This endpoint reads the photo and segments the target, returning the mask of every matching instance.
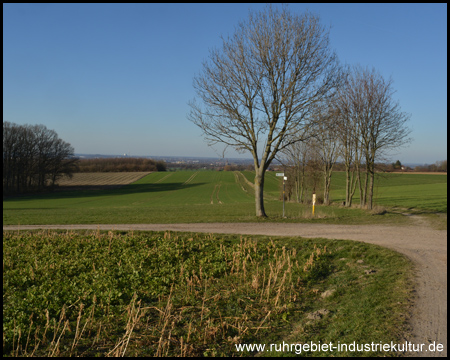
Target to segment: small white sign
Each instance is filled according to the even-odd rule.
[[[276,173],[276,176],[284,176],[284,173]]]
[[[284,177],[285,182],[287,179],[287,177]]]

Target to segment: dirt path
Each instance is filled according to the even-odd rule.
[[[284,236],[321,237],[326,238],[355,240],[384,246],[395,250],[407,256],[416,264],[417,278],[417,284],[415,304],[411,321],[413,332],[412,337],[407,340],[415,344],[442,343],[445,350],[441,353],[421,353],[420,356],[447,356],[447,230],[433,230],[425,224],[422,219],[418,218],[416,224],[411,226],[358,225],[360,226],[344,225],[312,224],[248,223],[209,223],[187,224],[127,224],[105,225],[21,225],[19,229],[74,229],[127,230],[181,231],[215,233],[227,233]],[[3,230],[17,230],[18,226],[4,226]]]

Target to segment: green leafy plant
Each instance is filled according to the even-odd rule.
[[[3,354],[11,356],[223,356],[237,355],[235,345],[239,343],[275,342],[293,334],[291,330],[300,324],[308,331],[294,339],[299,342],[315,336],[333,341],[339,330],[326,331],[306,324],[308,313],[325,303],[319,293],[331,287],[339,289],[333,298],[336,303],[326,305],[338,315],[340,306],[352,304],[352,297],[373,299],[373,292],[377,291],[384,302],[368,301],[366,307],[350,314],[351,323],[337,321],[339,329],[351,328],[354,322],[365,321],[366,329],[380,329],[379,319],[366,320],[367,313],[376,308],[377,313],[389,312],[392,324],[371,341],[380,341],[394,335],[388,330],[403,325],[400,313],[404,313],[408,291],[400,291],[409,275],[409,264],[398,254],[371,245],[354,242],[217,235],[165,233],[69,232],[3,232]],[[405,274],[394,279],[388,275],[393,271],[377,271],[376,291],[372,286],[373,278],[360,279],[363,268],[344,266],[340,260],[343,256],[358,259],[364,253],[366,263],[381,269],[395,266]],[[358,341],[369,340],[360,334],[353,338]],[[394,313],[391,304],[394,302],[401,304]]]

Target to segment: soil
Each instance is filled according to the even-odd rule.
[[[410,319],[411,333],[405,336],[405,341],[409,341],[414,344],[426,344],[423,348],[428,348],[429,343],[443,344],[445,349],[441,352],[434,352],[408,353],[412,356],[447,356],[447,230],[436,230],[430,227],[424,218],[415,215],[410,217],[411,221],[411,226],[361,225],[356,226],[350,225],[266,223],[202,223],[180,224],[127,224],[105,225],[21,225],[19,229],[70,229],[131,230],[175,231],[247,234],[279,236],[297,236],[313,238],[325,238],[355,240],[380,245],[397,251],[407,256],[415,264],[416,280],[415,297]],[[2,230],[17,230],[19,226],[4,226]]]
[[[91,189],[88,187],[93,187],[96,189],[102,189],[103,186],[107,190],[112,186],[121,186],[133,183],[138,180],[151,173],[152,172],[139,172],[108,172],[78,173],[74,173],[71,178],[65,177],[62,178],[57,181],[58,188],[61,190],[72,190],[75,188],[80,187],[84,189]]]

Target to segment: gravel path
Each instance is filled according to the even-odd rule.
[[[445,350],[441,353],[421,353],[420,356],[447,356],[447,230],[434,230],[427,226],[418,216],[414,226],[357,225],[300,224],[260,223],[203,223],[181,224],[126,224],[104,225],[21,225],[19,229],[74,229],[127,230],[179,231],[217,233],[253,234],[258,235],[316,237],[355,240],[384,246],[404,254],[416,264],[417,284],[415,304],[411,321],[413,332],[412,337],[408,340],[415,344],[442,343]],[[4,226],[3,230],[17,230],[19,226]]]

